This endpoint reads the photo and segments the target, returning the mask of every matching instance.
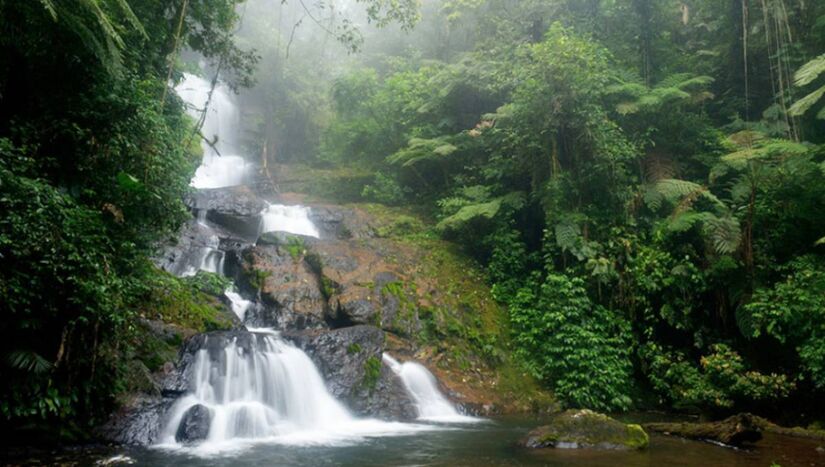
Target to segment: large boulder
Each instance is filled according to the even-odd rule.
[[[647,433],[639,425],[631,424],[627,425],[602,414],[587,410],[568,410],[551,417],[548,425],[542,426],[530,432],[520,443],[524,446],[530,448],[584,448],[630,450],[647,448],[649,441]]]
[[[332,395],[343,402],[356,414],[393,420],[412,420],[417,414],[414,405],[400,380],[390,368],[383,363],[384,333],[376,327],[361,325],[328,331],[320,330],[284,333],[283,337],[291,341],[309,355],[318,367]]]
[[[211,411],[206,407],[200,404],[196,404],[190,408],[184,413],[175,435],[175,440],[180,443],[187,444],[193,444],[204,440],[208,437],[212,416]]]
[[[242,252],[238,283],[249,293],[256,293],[260,295],[260,307],[256,307],[248,316],[247,323],[256,326],[283,329],[298,329],[325,327],[325,312],[328,305],[322,287],[321,279],[304,259],[304,251],[292,247],[269,245],[262,245],[248,248]]]
[[[262,211],[267,207],[267,202],[259,198],[248,187],[242,186],[200,190],[188,196],[184,202],[195,212],[206,212],[206,219],[246,239],[253,239],[257,237],[259,232]]]
[[[758,441],[762,438],[761,421],[756,417],[747,413],[742,413],[720,421],[707,423],[651,423],[645,424],[645,429],[655,432],[692,439],[707,440],[714,441],[728,445],[737,446]]]
[[[141,394],[124,404],[119,410],[112,414],[108,421],[97,429],[96,434],[100,439],[126,445],[149,445],[158,441],[158,437],[164,423],[165,415],[174,402],[173,398],[160,398]]]

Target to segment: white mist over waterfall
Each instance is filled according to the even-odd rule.
[[[261,233],[278,231],[318,238],[319,234],[318,230],[309,218],[310,211],[308,207],[298,206],[290,206],[278,204],[271,204],[262,213]]]
[[[219,81],[212,90],[212,83],[200,77],[185,72],[183,81],[176,87],[176,92],[187,104],[187,112],[196,119],[204,118],[201,133],[210,142],[202,141],[202,146],[204,153],[202,162],[190,184],[199,189],[233,186],[242,184],[249,166],[241,155],[240,145],[237,139],[239,133],[239,114],[230,89]],[[203,115],[205,107],[207,112]]]
[[[416,362],[410,361],[402,364],[384,352],[383,360],[401,379],[406,389],[414,400],[420,419],[445,422],[473,422],[481,420],[460,414],[439,390],[434,376],[422,365]]]

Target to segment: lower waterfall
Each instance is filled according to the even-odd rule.
[[[383,360],[401,379],[407,391],[414,399],[420,420],[425,420],[447,422],[476,422],[482,419],[461,415],[454,406],[440,391],[437,386],[437,379],[421,364],[411,361],[402,364],[384,352]]]
[[[249,329],[218,349],[202,349],[197,352],[190,377],[191,392],[178,400],[169,411],[169,415],[160,437],[159,447],[180,447],[187,443],[181,438],[186,416],[196,408],[207,413],[208,432],[195,448],[195,452],[208,453],[230,450],[255,442],[270,442],[294,445],[345,445],[367,437],[382,436],[395,436],[423,430],[433,430],[432,426],[354,418],[344,406],[330,395],[321,376],[310,358],[301,350],[279,337],[278,333],[269,329]]]

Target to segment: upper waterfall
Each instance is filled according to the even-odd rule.
[[[200,77],[184,72],[184,78],[176,88],[177,93],[187,104],[187,114],[198,120],[203,118],[201,133],[209,142],[203,140],[201,145],[204,153],[202,162],[190,183],[194,187],[200,189],[242,185],[248,170],[248,165],[243,157],[238,139],[239,133],[239,113],[230,89],[222,83],[217,83],[213,90],[212,83]]]

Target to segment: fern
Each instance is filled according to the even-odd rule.
[[[484,203],[465,206],[460,209],[454,214],[444,219],[437,224],[438,229],[444,231],[453,231],[461,229],[470,222],[481,218],[488,219],[494,218],[501,208],[502,202],[501,198],[492,201]]]
[[[823,86],[798,100],[790,107],[788,111],[790,115],[799,117],[806,113],[812,107],[825,95],[825,84]]]
[[[7,354],[7,363],[11,368],[25,372],[38,374],[43,373],[51,369],[52,365],[49,361],[35,352],[27,350],[16,350]]]
[[[737,250],[741,241],[741,227],[738,220],[734,217],[730,216],[724,217],[714,217],[707,218],[704,224],[704,228],[705,234],[712,244],[716,253],[721,255],[730,254]]]
[[[817,79],[819,75],[825,72],[825,54],[822,54],[804,65],[796,72],[794,78],[796,86],[805,86]]]
[[[556,243],[563,251],[569,251],[575,248],[581,235],[581,231],[578,225],[568,220],[559,223],[554,227]]]

